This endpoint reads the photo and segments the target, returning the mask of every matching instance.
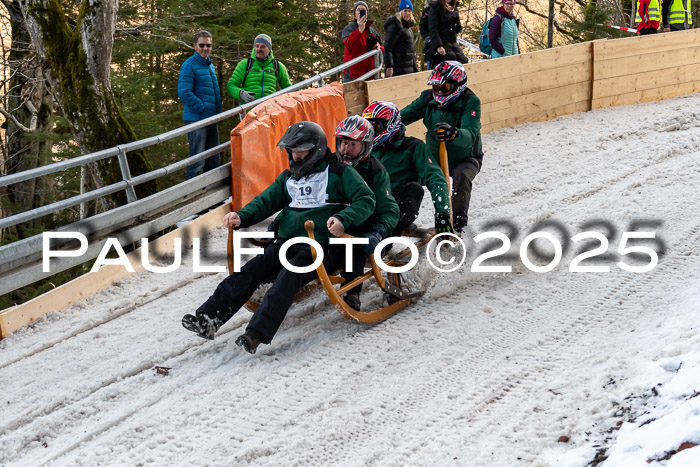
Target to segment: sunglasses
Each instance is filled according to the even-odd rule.
[[[212,44],[208,43],[198,43],[197,45],[201,48],[211,48],[212,46]]]

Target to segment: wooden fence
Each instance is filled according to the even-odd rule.
[[[657,100],[700,91],[700,29],[610,40],[600,40],[465,65],[468,77],[468,85],[482,101],[482,133],[527,122],[543,121],[567,114],[618,105],[628,105]],[[393,101],[402,109],[427,88],[428,71],[415,74],[361,83],[348,83],[344,89],[346,104],[349,114],[358,114],[373,100]],[[408,134],[422,139],[426,131],[421,122],[416,122],[408,127]]]

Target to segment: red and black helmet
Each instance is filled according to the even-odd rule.
[[[428,85],[433,88],[433,97],[439,106],[443,106],[457,98],[466,90],[467,76],[463,66],[459,61],[446,61],[438,64],[431,73],[428,79]]]
[[[363,117],[369,121],[373,126],[375,134],[372,147],[376,147],[389,140],[400,131],[403,126],[401,120],[400,113],[397,107],[394,103],[385,101],[373,101],[363,112]]]
[[[372,148],[374,136],[374,131],[372,125],[369,121],[362,117],[356,115],[348,117],[339,123],[335,131],[336,143],[336,152],[338,159],[342,162],[354,167],[366,160],[369,156]],[[354,140],[362,143],[362,148],[359,154],[353,158],[346,157],[340,154],[340,149],[341,141],[345,139]]]

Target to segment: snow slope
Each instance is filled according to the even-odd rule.
[[[381,324],[364,325],[343,320],[320,293],[294,305],[273,343],[251,357],[233,344],[251,315],[242,310],[220,330],[215,341],[204,341],[182,329],[179,319],[206,299],[224,274],[194,274],[187,266],[171,274],[139,273],[77,305],[56,312],[0,341],[0,465],[389,465],[586,465],[607,459],[606,465],[700,465],[700,447],[677,451],[682,443],[700,444],[700,329],[700,151],[699,94],[659,102],[600,110],[497,131],[484,136],[485,166],[475,182],[467,241],[467,262],[456,272],[438,274],[423,262],[410,279],[428,290],[423,298]],[[529,232],[545,230],[564,240],[589,229],[603,232],[609,240],[608,255],[582,263],[610,266],[610,272],[574,273],[567,270],[582,246],[570,244],[558,266],[551,272],[535,273],[517,259],[521,242]],[[471,265],[483,246],[473,242],[474,235],[496,229],[507,232],[512,244],[508,256],[493,264],[512,264],[511,273],[470,272]],[[649,257],[616,256],[622,233],[634,229],[656,232],[657,241],[634,242],[664,251],[657,266],[647,273],[630,273],[617,267],[619,260],[642,266]],[[429,227],[433,219],[428,195],[419,222]],[[376,286],[363,291],[364,303],[378,302]],[[225,233],[220,228],[212,235],[217,248],[224,249]],[[171,367],[168,375],[157,374],[153,366]],[[546,240],[533,245],[547,253]]]

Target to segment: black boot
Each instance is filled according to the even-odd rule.
[[[199,336],[206,339],[213,340],[216,333],[223,323],[217,318],[212,318],[204,312],[197,310],[196,315],[187,314],[183,316],[182,321],[183,328],[195,333]]]
[[[359,312],[361,308],[361,300],[358,292],[349,292],[344,295],[343,299],[347,304],[347,305]]]
[[[454,218],[454,225],[453,227],[456,233],[462,233],[464,229],[468,224],[468,217],[465,213],[465,215],[455,215]]]
[[[242,349],[251,354],[255,354],[258,346],[263,343],[264,339],[262,335],[256,331],[252,329],[247,329],[244,334],[243,334],[236,339],[235,344]]]

